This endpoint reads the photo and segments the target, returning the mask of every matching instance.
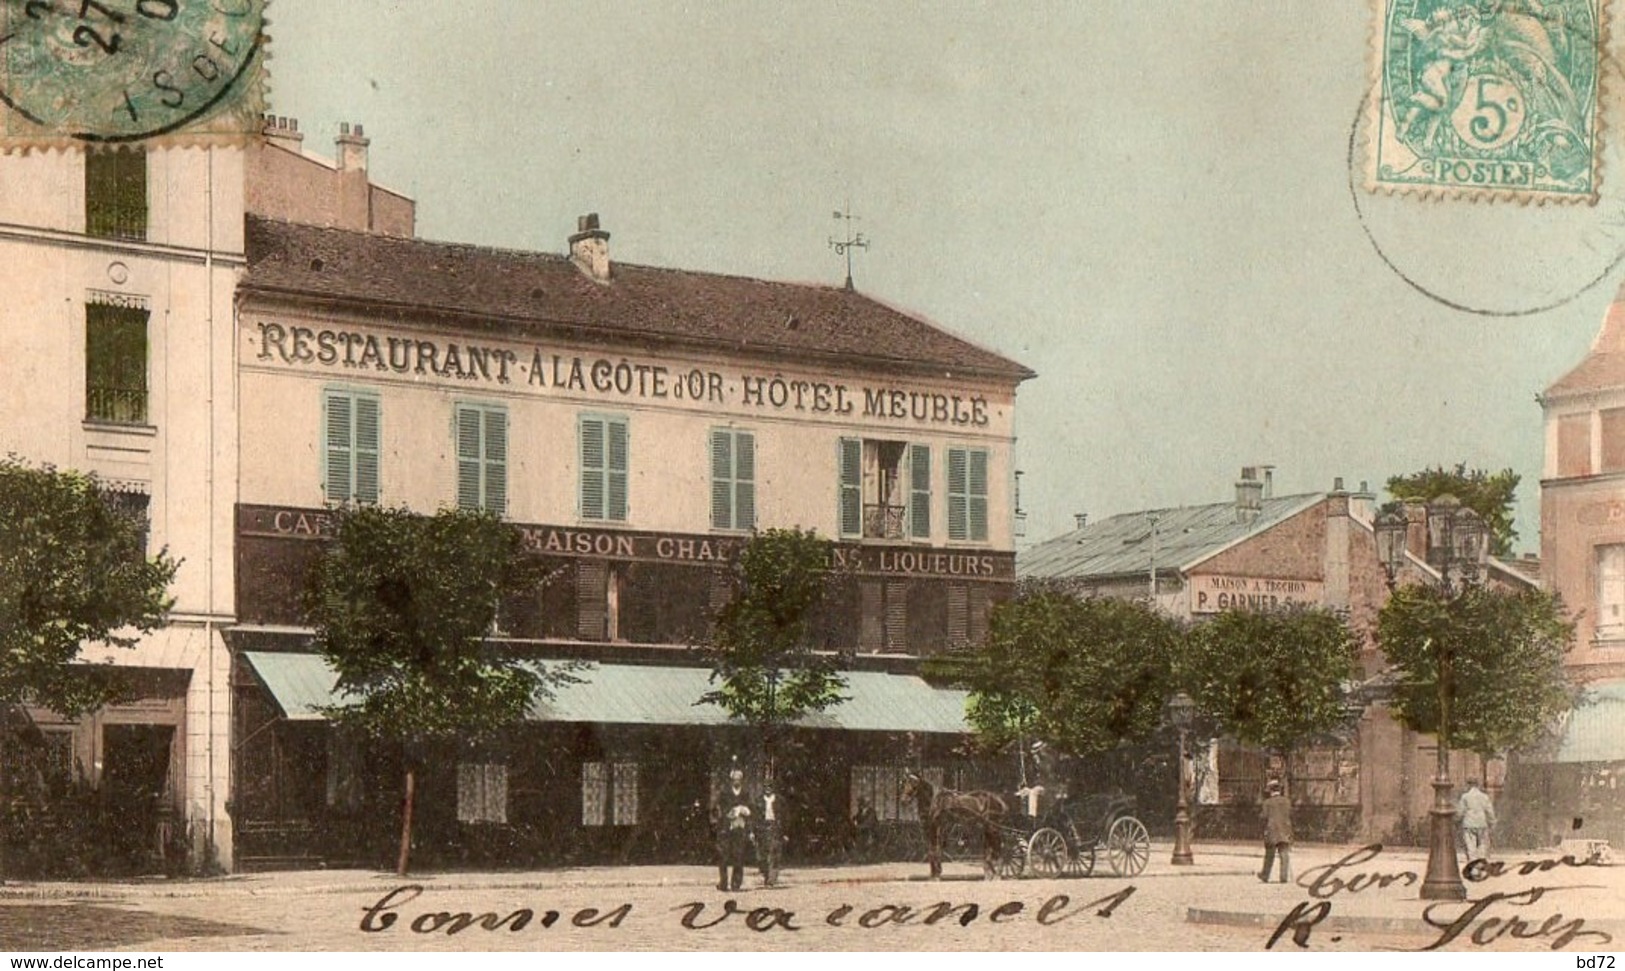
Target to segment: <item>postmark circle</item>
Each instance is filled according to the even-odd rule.
[[[262,53],[263,0],[0,0],[0,101],[44,136],[113,143],[137,141],[186,129],[218,113],[241,94]]]
[[[1371,133],[1371,99],[1377,95],[1368,91],[1357,109],[1347,144],[1348,191],[1358,225],[1380,261],[1402,282],[1430,300],[1457,311],[1492,318],[1517,318],[1539,315],[1564,306],[1600,284],[1617,280],[1625,266],[1625,148],[1613,137],[1602,144],[1600,193],[1593,205],[1535,206],[1495,204],[1487,200],[1431,197],[1366,189],[1363,177],[1364,150]],[[1599,76],[1611,91],[1625,84],[1625,69],[1607,52],[1601,53]],[[1605,131],[1618,134],[1625,123],[1625,106],[1604,98]]]

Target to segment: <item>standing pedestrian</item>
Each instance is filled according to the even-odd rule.
[[[1468,861],[1487,858],[1487,843],[1489,831],[1495,824],[1496,818],[1492,800],[1479,786],[1477,778],[1467,779],[1467,788],[1458,799],[1457,812],[1466,854]]]
[[[1268,784],[1266,797],[1261,806],[1260,815],[1264,822],[1264,857],[1262,870],[1259,874],[1259,881],[1268,883],[1276,856],[1280,859],[1280,873],[1279,882],[1286,883],[1290,881],[1290,847],[1293,840],[1290,799],[1284,794],[1281,782],[1272,781]]]
[[[750,855],[752,839],[750,820],[752,815],[751,800],[744,786],[742,769],[734,768],[729,772],[729,784],[721,793],[716,814],[716,836],[719,856],[718,869],[718,889],[724,891],[738,891],[742,889],[744,868]]]
[[[760,868],[764,887],[774,887],[778,885],[778,880],[782,833],[782,803],[775,791],[774,784],[770,781],[764,784],[758,848],[760,857]]]

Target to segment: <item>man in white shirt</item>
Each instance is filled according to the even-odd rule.
[[[1469,779],[1465,790],[1458,799],[1457,813],[1468,861],[1486,858],[1488,834],[1496,820],[1493,804],[1489,796],[1481,789],[1476,779]]]

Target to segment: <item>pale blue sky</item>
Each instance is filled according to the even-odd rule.
[[[418,198],[421,236],[560,252],[578,213],[601,212],[618,260],[839,284],[844,264],[825,244],[848,197],[873,247],[856,261],[857,287],[1027,363],[1041,374],[1018,395],[1019,463],[1033,540],[1070,528],[1073,516],[1225,499],[1242,464],[1276,464],[1277,492],[1314,490],[1457,460],[1521,472],[1520,548],[1536,549],[1542,429],[1534,396],[1582,355],[1625,273],[1605,274],[1625,242],[1625,191],[1607,188],[1599,208],[1495,206],[1362,196],[1365,224],[1402,270],[1454,301],[1508,310],[1567,298],[1600,273],[1607,278],[1553,311],[1511,319],[1462,314],[1421,296],[1378,259],[1348,192],[1347,145],[1367,82],[1368,4],[1357,2],[938,3],[922,12],[902,3],[537,3],[532,0],[276,0],[271,9],[273,111],[299,118],[309,146],[325,153],[341,119],[365,123],[375,177]]]

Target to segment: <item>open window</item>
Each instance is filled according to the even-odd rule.
[[[840,442],[840,530],[842,536],[869,539],[929,539],[931,531],[931,452],[929,446],[893,440],[843,438]]]

